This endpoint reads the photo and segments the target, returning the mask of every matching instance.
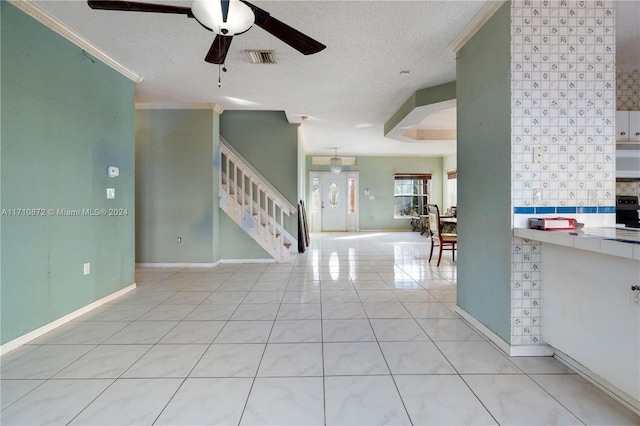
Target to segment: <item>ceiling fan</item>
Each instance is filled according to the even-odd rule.
[[[191,7],[160,4],[143,3],[130,1],[98,0],[88,0],[88,4],[92,9],[159,13],[180,14],[196,19],[202,26],[217,34],[205,58],[206,62],[220,65],[224,64],[233,36],[241,34],[249,30],[254,23],[282,41],[305,55],[313,54],[322,51],[326,46],[271,16],[270,13],[244,0],[194,0]]]

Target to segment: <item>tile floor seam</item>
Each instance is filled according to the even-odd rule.
[[[545,388],[532,378],[531,378],[529,374],[525,373],[526,377],[530,379],[533,383],[551,398],[554,400],[561,406],[577,419],[584,425],[588,424],[583,420],[581,418],[562,402],[553,395]]]
[[[463,382],[469,391],[473,394],[476,399],[490,416],[495,421],[496,425],[501,425],[497,418],[496,418],[494,412],[493,414],[486,405],[479,397],[462,375],[458,374],[458,376]]]
[[[260,369],[262,363],[268,346],[271,334],[275,325],[275,319],[272,323],[269,333],[266,339],[262,353],[254,374],[252,380],[252,382],[246,397],[240,416],[238,420],[238,425],[242,424],[242,420],[245,414],[257,379]],[[280,308],[279,306],[278,312]],[[277,312],[276,317],[277,319]]]
[[[376,342],[380,351],[382,355],[392,380],[396,391],[404,409],[407,417],[413,426],[414,423],[408,410],[404,399],[400,391],[396,380],[389,364],[387,357],[384,352],[379,340],[376,336]],[[373,330],[373,326],[371,323],[371,318],[368,318],[369,324],[375,335],[375,330]]]
[[[320,282],[319,289],[320,319],[321,347],[322,377],[322,393],[323,399],[322,403],[323,415],[323,424],[326,425],[327,423],[326,382],[325,350],[324,327],[324,316],[322,292],[322,282]]]
[[[94,402],[103,394],[115,383],[117,379],[113,379],[111,383],[97,395],[87,404],[74,416],[65,424],[67,425],[71,424],[78,416],[79,416]],[[66,379],[69,380],[78,380],[76,379]]]
[[[436,320],[444,319],[448,319],[460,321],[460,317],[451,310],[451,306],[452,302],[446,302],[456,296],[451,293],[452,288],[455,289],[455,283],[450,287],[443,287],[443,284],[451,282],[452,273],[447,268],[451,267],[442,264],[436,271],[435,267],[421,269],[422,272],[418,272],[417,268],[413,270],[410,266],[412,263],[424,265],[424,259],[420,260],[412,249],[402,253],[395,253],[390,255],[388,249],[391,245],[379,237],[376,237],[374,242],[370,243],[375,245],[375,249],[369,249],[367,245],[361,246],[367,254],[356,255],[352,263],[344,263],[350,262],[350,258],[346,250],[347,244],[338,242],[335,248],[331,248],[332,251],[338,253],[338,259],[340,263],[339,271],[341,275],[350,269],[354,271],[357,271],[359,275],[374,273],[386,288],[378,288],[376,284],[370,285],[366,284],[362,288],[358,288],[353,278],[348,275],[348,284],[344,285],[340,282],[333,281],[329,275],[329,268],[321,269],[322,280],[314,282],[312,274],[305,273],[305,271],[309,271],[311,267],[311,257],[304,256],[297,256],[289,265],[284,267],[285,272],[276,267],[281,265],[250,266],[245,268],[241,266],[227,267],[220,265],[226,268],[215,271],[214,268],[196,272],[191,276],[187,275],[188,272],[186,268],[177,268],[172,273],[162,277],[162,281],[158,280],[156,282],[165,282],[164,288],[179,288],[179,290],[166,292],[168,294],[161,302],[156,302],[150,310],[161,305],[170,298],[176,296],[174,301],[195,300],[201,296],[186,294],[201,290],[195,290],[201,286],[208,287],[203,284],[195,284],[201,279],[205,282],[205,278],[210,278],[213,280],[219,274],[226,276],[218,286],[214,290],[208,291],[209,295],[197,304],[195,304],[189,314],[185,315],[182,319],[175,321],[175,324],[170,328],[152,344],[149,344],[147,349],[133,361],[128,363],[128,367],[124,368],[120,375],[116,379],[111,378],[111,383],[81,409],[69,422],[71,422],[83,413],[89,413],[82,418],[85,418],[96,410],[94,403],[99,398],[105,399],[102,396],[110,389],[114,389],[119,380],[125,381],[130,379],[121,377],[144,357],[150,351],[155,348],[160,348],[170,345],[178,345],[186,347],[195,347],[200,346],[204,348],[202,352],[191,366],[185,377],[180,377],[179,385],[175,382],[176,388],[157,412],[154,412],[155,418],[151,423],[158,423],[165,422],[169,417],[163,418],[164,413],[169,413],[168,409],[175,411],[175,407],[180,407],[184,402],[183,398],[180,396],[183,389],[189,387],[192,391],[198,388],[194,384],[190,384],[190,380],[198,381],[203,384],[208,383],[205,379],[217,382],[217,379],[234,380],[238,376],[234,377],[231,372],[224,372],[217,374],[212,370],[213,374],[202,375],[197,377],[192,377],[192,375],[199,364],[204,361],[205,357],[209,350],[218,345],[222,347],[226,345],[238,345],[240,351],[245,352],[244,345],[248,350],[255,344],[247,342],[239,343],[216,343],[216,340],[227,326],[242,321],[255,321],[257,327],[259,323],[264,324],[265,331],[267,326],[264,322],[271,321],[271,325],[268,329],[269,331],[266,337],[266,341],[261,349],[258,364],[251,376],[241,380],[250,380],[251,385],[248,386],[249,382],[245,382],[249,389],[242,402],[241,410],[237,410],[238,416],[236,423],[240,424],[243,420],[247,421],[251,421],[247,415],[249,415],[253,421],[268,410],[263,412],[258,404],[258,399],[264,403],[264,390],[270,388],[263,386],[259,386],[261,395],[256,401],[251,402],[252,395],[259,396],[256,392],[256,386],[259,382],[259,379],[265,379],[261,383],[266,383],[270,380],[276,379],[278,383],[289,383],[295,387],[292,389],[300,389],[297,383],[301,383],[300,379],[313,379],[320,380],[322,387],[321,392],[317,382],[315,382],[315,388],[321,395],[313,402],[318,409],[318,415],[321,406],[324,424],[335,421],[336,417],[335,405],[331,406],[327,406],[327,398],[331,399],[335,402],[336,393],[335,384],[340,383],[347,383],[346,381],[338,382],[332,381],[332,379],[339,378],[350,378],[354,379],[363,377],[376,378],[390,377],[393,383],[393,387],[389,385],[386,391],[382,394],[373,392],[376,395],[392,395],[389,393],[392,388],[402,404],[405,414],[409,422],[417,424],[423,422],[421,421],[434,413],[429,413],[417,411],[415,406],[411,406],[412,402],[407,395],[403,396],[401,392],[401,387],[406,393],[408,389],[417,389],[415,384],[424,383],[424,380],[429,381],[429,377],[433,378],[432,383],[449,383],[448,379],[443,379],[446,377],[457,377],[457,380],[462,380],[460,387],[464,385],[464,389],[469,392],[468,399],[474,398],[474,401],[478,401],[479,406],[495,423],[500,424],[497,419],[505,421],[502,417],[506,413],[492,412],[487,407],[495,402],[489,402],[488,406],[479,398],[478,393],[471,388],[471,384],[477,385],[473,377],[495,377],[493,378],[527,377],[527,380],[536,383],[530,387],[537,389],[536,395],[541,388],[543,391],[538,393],[546,395],[547,401],[552,401],[568,413],[575,417],[579,422],[587,423],[567,408],[567,403],[573,401],[560,395],[556,398],[550,393],[554,388],[546,386],[546,388],[540,383],[533,379],[532,373],[527,373],[524,366],[521,366],[511,361],[511,357],[505,356],[496,345],[486,339],[484,336],[480,335],[481,340],[468,340],[468,338],[461,339],[465,334],[460,334],[458,339],[446,333],[453,332],[448,330],[449,324],[443,324],[443,332],[436,329],[438,341],[434,341],[432,337],[427,331],[426,324],[437,324]],[[364,374],[360,374],[355,370],[344,369],[341,371],[336,370],[338,374],[328,375],[326,370],[325,353],[325,349],[329,343],[324,340],[331,337],[324,332],[331,329],[324,328],[325,322],[335,324],[344,323],[345,327],[341,327],[346,330],[350,330],[365,318],[373,340],[368,340],[362,341],[358,339],[358,333],[352,333],[344,334],[343,341],[332,343],[345,344],[356,344],[365,343],[372,348],[377,347],[386,366],[388,373]],[[406,346],[401,344],[415,341],[411,340],[413,334],[407,332],[398,337],[397,342],[393,337],[394,331],[394,327],[399,327],[406,328],[410,323],[406,320],[410,320],[412,324],[416,324],[420,332],[423,333],[427,341],[416,340],[414,347],[417,348],[421,342],[426,343],[433,346],[451,369],[450,373],[440,371],[436,373],[422,374],[415,373],[417,369],[402,367],[401,373],[394,373],[391,368],[389,354],[385,354],[383,347]],[[462,374],[445,355],[443,351],[439,345],[446,344],[459,343],[461,342],[483,342],[483,344],[489,343],[488,347],[490,347],[497,351],[499,356],[504,356],[506,360],[515,366],[514,372],[505,371],[503,370],[499,373],[468,373]],[[276,347],[279,345],[292,345],[292,348],[299,348],[306,351],[303,345],[309,344],[314,345],[318,343],[320,348],[321,372],[309,376],[305,376],[289,369],[284,371],[284,374],[271,374],[264,376],[259,376],[260,368],[266,365],[267,358],[269,345]],[[230,314],[223,320],[206,320],[208,321],[187,318],[198,306],[203,306],[210,297],[220,291],[228,291],[233,290],[233,276],[237,273],[236,279],[239,279],[243,273],[253,274],[258,276],[251,286],[241,285],[249,289],[245,290],[236,291],[243,294],[239,302],[235,306]],[[239,319],[235,320],[231,319],[240,306],[247,300],[248,295],[252,292],[256,293],[264,291],[270,291],[277,288],[285,288],[275,310],[275,318],[271,320],[264,319],[260,320]],[[295,324],[299,324],[303,321],[310,321],[303,323],[310,326],[316,319],[320,327],[319,336],[320,341],[308,343],[303,341],[305,337],[296,332],[289,337],[284,339],[287,341],[291,340],[291,343],[286,343],[270,342],[273,336],[279,321],[282,332],[285,332],[289,328],[288,323]],[[21,400],[24,402],[33,401],[33,398],[29,399],[22,399],[30,395],[35,395],[36,391],[45,385],[66,380],[92,381],[92,378],[75,379],[55,378],[55,376],[83,358],[88,356],[92,351],[102,347],[103,348],[108,345],[106,341],[119,332],[117,332],[96,345],[87,345],[94,347],[73,360],[65,366],[59,369],[47,378],[43,380],[32,389],[23,394],[17,394],[17,399],[3,409],[3,414],[8,409]],[[200,335],[204,337],[205,333],[201,334],[194,333],[185,338],[185,340],[193,339],[191,343],[174,344],[169,341],[165,342],[161,341],[169,336],[168,335],[181,326],[185,327],[192,322],[194,323],[193,327],[189,326],[190,330],[198,331],[197,321],[202,321],[201,327],[207,327],[214,326],[213,321],[216,327],[221,326],[212,338],[209,333],[205,336],[212,339],[203,344],[196,342]],[[330,315],[327,319],[327,314],[331,312],[324,309],[329,305],[326,301],[335,297],[336,301],[332,303],[337,306],[340,310],[349,309],[341,298],[343,296],[348,297],[346,292],[341,295],[336,293],[329,294],[330,297],[325,300],[322,293],[336,291],[344,291],[355,292],[357,303],[352,304],[362,310],[363,314],[362,318],[340,318],[349,314],[344,314]],[[426,310],[417,311],[416,306],[409,306],[411,299],[409,295],[413,294],[420,297],[422,301],[424,297],[418,293],[407,293],[403,294],[394,292],[403,290],[396,290],[393,286],[393,275],[404,281],[398,281],[403,289],[419,289],[429,295],[429,300],[426,302],[419,302],[420,304],[433,303],[433,305],[428,305]],[[398,311],[374,311],[373,308],[390,307],[394,303],[400,303],[394,309],[398,306],[410,315],[406,318],[402,318]],[[324,253],[321,249],[319,265],[326,264],[329,260],[329,252]],[[146,321],[140,320],[141,316],[145,315],[145,312],[133,321],[128,322],[130,325],[136,323],[145,323],[154,324],[155,321]],[[297,306],[297,308],[285,309],[293,316],[289,317],[284,316],[280,318],[280,314],[284,312],[286,305]],[[429,388],[421,388],[422,395],[427,395],[427,393],[436,388],[433,387]],[[154,280],[149,280],[143,289],[147,290],[154,285]],[[400,413],[399,404],[394,403],[390,403],[388,410],[395,405],[396,413]],[[285,295],[290,290],[296,290],[296,294],[285,299]],[[370,312],[367,312],[364,308],[365,303],[379,304],[370,306]],[[280,281],[280,277],[286,278],[286,285],[280,284],[271,284]],[[386,297],[389,295],[382,292],[391,291],[396,300]],[[329,242],[335,242],[335,238],[344,234],[333,234]],[[334,384],[332,389],[326,388],[327,380],[329,380]],[[19,357],[13,360],[16,362],[33,350],[29,350]],[[380,400],[376,405],[385,407],[384,400]],[[50,344],[46,342],[36,347],[43,348]],[[226,281],[230,284],[223,289],[219,289]],[[114,346],[127,346],[126,342],[119,344],[111,344]],[[423,325],[419,320],[434,321]],[[351,391],[359,392],[361,388],[353,387]],[[362,383],[382,383],[379,379],[375,379],[379,381],[369,382],[359,382]],[[328,409],[332,411],[331,418],[327,418]],[[375,410],[369,412],[361,411],[365,417]],[[309,302],[319,308],[307,306],[303,308]],[[28,379],[19,379],[17,380],[27,384]],[[342,413],[345,415],[355,415],[353,410],[348,413]],[[156,380],[163,380],[161,376],[150,378]],[[450,311],[453,312],[453,318],[447,317]],[[379,324],[378,332],[374,327],[374,323]],[[428,285],[435,279],[435,287]],[[175,282],[170,281],[172,276],[177,277]],[[214,304],[210,307],[215,310],[218,304]],[[376,401],[368,401],[367,404],[376,404]],[[59,344],[60,350],[67,344]],[[388,342],[387,339],[390,332],[392,337]],[[155,299],[160,299],[161,297],[152,297],[148,300]],[[252,414],[248,414],[247,408],[252,410]],[[556,374],[550,374],[546,373],[543,375],[560,375],[560,373]],[[185,308],[178,308],[177,311],[186,310]],[[364,275],[369,278],[373,278],[373,275]],[[20,406],[19,406],[11,412],[15,413]],[[296,302],[293,304],[284,301],[291,301]],[[276,415],[280,415],[284,413],[271,413]],[[468,326],[464,320],[460,322]],[[399,320],[406,322],[400,322],[392,323]],[[224,316],[228,312],[226,307]],[[369,345],[375,341],[376,345]],[[38,395],[39,398],[42,394],[43,390]],[[423,315],[427,318],[418,318]],[[411,378],[415,379],[411,381],[406,381]],[[321,240],[319,236],[315,241]],[[517,408],[512,407],[508,407],[513,410]],[[317,292],[317,297],[312,294]],[[288,411],[283,414],[288,416]],[[366,303],[362,300],[370,300]],[[263,329],[262,324],[258,328]],[[124,389],[121,385],[118,389]],[[395,258],[395,261],[393,256],[401,256]],[[258,288],[260,283],[264,284]],[[317,303],[314,299],[318,297]],[[376,302],[377,299],[384,300]],[[259,412],[253,411],[257,408]],[[337,318],[330,318],[335,315]],[[305,386],[305,389],[312,389]],[[412,418],[412,415],[419,417]],[[407,387],[410,383],[414,383],[408,387]],[[453,387],[449,389],[453,392]],[[245,331],[250,329],[243,328]],[[307,318],[310,312],[311,316]],[[444,378],[440,380],[435,378]],[[560,401],[566,401],[564,404]],[[369,408],[374,405],[368,405]],[[87,410],[92,410],[91,412],[87,412]],[[185,416],[190,413],[184,413]],[[260,298],[257,294],[255,297]],[[383,261],[383,265],[379,264]],[[401,262],[409,262],[404,264]],[[377,270],[374,266],[378,266]],[[272,296],[264,296],[270,298]],[[168,306],[172,304],[164,304]],[[183,331],[187,331],[186,327]],[[413,364],[405,364],[410,366]],[[304,383],[311,383],[307,382],[301,381]],[[208,271],[212,272],[209,275]],[[247,305],[252,305],[248,302]],[[264,330],[259,333],[264,333]],[[37,360],[37,357],[32,358]],[[145,300],[143,298],[138,300]],[[182,303],[185,305],[192,305]],[[163,320],[156,320],[159,322]],[[471,327],[472,330],[476,330]]]

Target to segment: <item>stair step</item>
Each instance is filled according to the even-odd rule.
[[[236,181],[232,176],[222,173],[220,181],[220,199],[225,201],[220,203],[220,208],[239,225],[259,244],[278,261],[288,261],[296,245],[295,238],[291,237],[280,222],[283,213],[288,215],[286,211],[280,211],[280,218],[272,216],[271,207],[273,202],[271,198],[267,206],[263,205],[261,197],[257,202],[254,195],[250,193],[253,187],[245,188],[242,184],[242,180]],[[239,173],[244,173],[244,170],[239,170]],[[278,203],[276,208],[281,209]],[[265,235],[261,234],[264,229]]]

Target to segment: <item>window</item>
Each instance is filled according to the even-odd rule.
[[[447,203],[445,207],[453,207],[457,206],[457,171],[447,172],[448,181],[447,182]]]
[[[423,215],[427,215],[427,209],[429,190],[429,186],[431,174],[395,174],[394,197],[394,218],[409,218],[413,216]]]

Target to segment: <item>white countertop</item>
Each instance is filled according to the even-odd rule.
[[[631,259],[640,260],[640,229],[628,228],[605,227],[599,228],[595,227],[571,231],[548,231],[520,228],[514,228],[513,235],[521,238],[585,250]]]

